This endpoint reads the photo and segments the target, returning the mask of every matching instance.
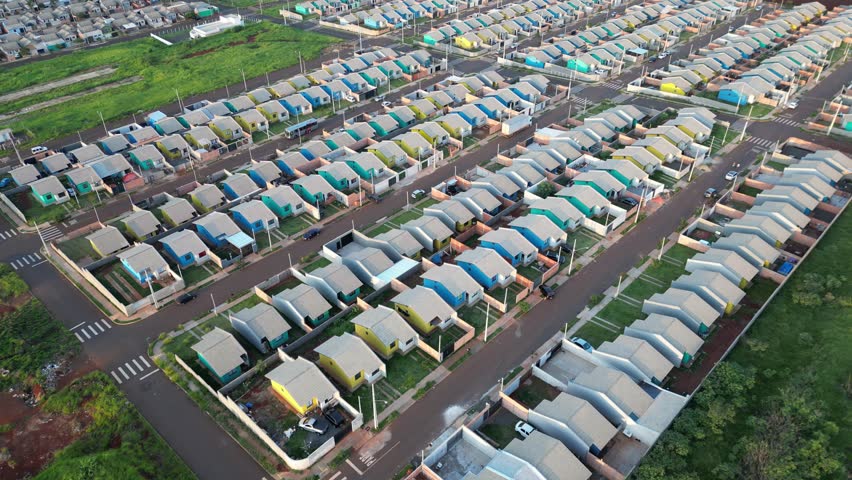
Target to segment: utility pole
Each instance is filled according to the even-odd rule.
[[[484,338],[483,342],[487,344],[488,336],[488,331],[490,315],[490,303],[487,303],[486,314],[486,318],[484,334]]]
[[[572,272],[575,253],[576,251],[576,244],[577,242],[576,237],[574,240],[569,263],[568,275],[570,276]]]
[[[216,306],[215,300],[212,293],[210,293],[210,297],[213,305],[213,313],[216,315],[218,315],[217,304]]]
[[[244,89],[246,92],[248,91],[246,79],[244,69],[240,68],[240,70],[242,77],[244,85]]]
[[[667,238],[663,237],[661,243],[660,251],[659,252],[658,257],[658,261],[660,261],[662,257],[666,239]]]
[[[101,120],[106,135],[109,135],[109,132],[106,126],[103,115],[102,114],[99,110],[98,113],[98,114]]]
[[[181,98],[177,89],[174,89],[178,101],[180,113],[184,113],[182,112],[184,111]],[[78,134],[79,136],[79,131]]]
[[[826,135],[830,135],[837,118],[839,114],[842,103],[838,101],[838,107],[836,111],[828,128]]]
[[[378,431],[378,425],[377,412],[375,394],[375,384],[374,382],[371,386],[372,398],[373,407],[373,411],[374,429]]]
[[[752,114],[754,104],[750,108],[749,113],[747,117],[746,122],[743,128],[739,141],[742,142],[746,133],[746,129],[747,129],[751,114]]]

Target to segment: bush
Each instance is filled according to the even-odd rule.
[[[8,264],[0,264],[0,301],[7,301],[12,299],[25,293],[29,290],[28,286],[21,278]]]

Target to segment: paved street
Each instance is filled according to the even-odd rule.
[[[301,240],[200,290],[198,300],[187,305],[172,305],[135,325],[110,327],[101,321],[103,315],[49,264],[30,257],[41,247],[36,235],[16,232],[5,220],[0,221],[0,260],[21,265],[18,271],[37,295],[57,317],[83,341],[84,352],[103,370],[114,375],[125,393],[186,462],[203,479],[263,478],[263,470],[176,386],[161,373],[143,363],[149,341],[211,308],[210,294],[219,303],[288,267],[288,253],[294,260],[317,250],[323,243],[349,230],[353,221],[358,229],[372,225],[402,208],[411,189],[427,189],[456,171],[462,172],[494,156],[498,143],[505,147],[530,135],[529,129],[510,139],[494,138],[475,151],[416,180],[378,204],[363,207],[325,226],[320,236],[308,242]],[[755,148],[766,151],[766,146],[795,135],[831,147],[848,149],[850,144],[801,131],[797,125],[822,105],[822,100],[838,91],[844,80],[852,77],[852,65],[847,64],[802,97],[798,109],[784,115],[791,123],[772,120],[750,123],[747,134],[770,143],[744,142],[678,194],[676,200],[666,204],[561,287],[553,301],[544,302],[489,343],[398,418],[386,431],[384,447],[374,455],[379,460],[367,467],[353,455],[352,462],[361,474],[345,463],[341,470],[347,478],[385,479],[390,478],[456,417],[479,398],[586,305],[588,298],[612,285],[619,274],[634,266],[638,259],[658,246],[662,237],[671,233],[703,200],[703,192],[707,187],[724,188],[723,174],[736,162],[747,166],[756,156]],[[614,89],[639,75],[635,69],[602,85],[585,87],[581,95],[592,104],[617,95]],[[535,119],[539,126],[565,119],[568,110],[562,106]],[[248,161],[247,151],[204,170],[203,174]],[[113,203],[98,211],[103,218],[118,215],[129,208],[128,201]],[[283,140],[253,149],[257,159],[287,145]],[[146,196],[190,181],[192,175],[146,190]],[[635,97],[629,103],[659,107],[673,105],[658,99]],[[94,220],[92,214],[79,217],[75,228]],[[347,116],[375,108],[369,105],[354,108]],[[690,44],[703,45],[710,39],[705,36],[692,39]],[[676,56],[687,54],[689,45],[678,47]],[[326,124],[338,126],[343,116],[336,116]],[[720,25],[714,32],[727,31],[727,25]]]

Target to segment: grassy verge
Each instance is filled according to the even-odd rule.
[[[688,478],[756,478],[847,479],[845,454],[852,446],[852,419],[848,407],[850,387],[849,366],[852,362],[850,319],[852,315],[852,285],[837,276],[837,260],[852,255],[852,217],[847,212],[825,235],[820,244],[773,300],[740,343],[710,376],[690,404],[663,435],[634,475],[637,479]]]
[[[55,454],[50,464],[38,475],[36,479],[105,478],[191,479],[196,477],[168,445],[142,417],[104,373],[95,372],[81,378],[49,398],[42,408],[47,411],[67,415],[85,410],[93,420],[80,439]]]
[[[0,91],[13,92],[93,69],[113,66],[117,70],[108,78],[113,81],[140,76],[137,82],[79,98],[18,117],[13,129],[26,132],[31,137],[27,145],[39,143],[100,124],[99,111],[107,121],[137,112],[151,110],[175,100],[175,89],[184,98],[242,80],[242,70],[249,79],[270,71],[297,64],[300,51],[302,57],[308,59],[317,57],[323,49],[336,41],[331,37],[269,23],[261,22],[204,39],[190,41],[167,47],[152,39],[141,39],[77,52],[7,69],[0,79]]]

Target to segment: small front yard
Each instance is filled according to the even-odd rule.
[[[761,189],[743,184],[738,187],[737,192],[739,193],[753,197],[755,197],[763,191]]]
[[[386,362],[387,376],[387,380],[396,391],[404,393],[413,388],[424,378],[438,366],[438,362],[422,352],[417,348],[415,348],[404,355],[395,354],[391,359]]]
[[[589,321],[574,333],[574,335],[588,341],[593,347],[597,348],[605,341],[611,341],[618,337],[621,333]]]
[[[99,259],[100,257],[92,247],[91,243],[84,234],[79,236],[59,243],[56,245],[61,251],[73,261],[79,264],[81,260],[88,259],[92,261]]]
[[[534,408],[540,403],[545,400],[554,400],[560,393],[558,389],[531,375],[529,378],[523,381],[519,387],[511,396],[513,398],[530,408]]]
[[[636,320],[644,317],[641,307],[628,300],[623,300],[617,297],[612,300],[602,309],[595,316],[612,323],[624,327],[629,325]],[[641,306],[641,299],[635,299],[640,301]]]
[[[288,217],[280,221],[278,230],[288,236],[294,235],[307,229],[314,225],[316,221],[314,218],[306,214]]]
[[[444,331],[436,330],[428,337],[425,339],[427,344],[431,346],[434,349],[439,351],[447,347],[448,344],[453,343],[458,339],[462,337],[465,333],[462,329],[455,325],[452,325]],[[492,313],[492,321],[494,320],[494,316]]]
[[[486,320],[486,306],[483,301],[475,305],[462,307],[457,312],[458,316],[467,323],[474,327],[476,335],[478,335],[484,331]],[[489,323],[492,324],[500,316],[499,312],[495,310],[490,313]]]

